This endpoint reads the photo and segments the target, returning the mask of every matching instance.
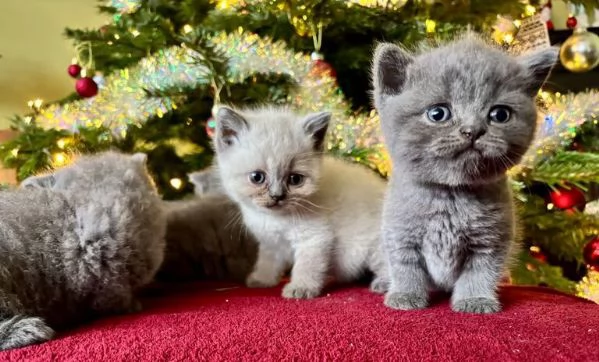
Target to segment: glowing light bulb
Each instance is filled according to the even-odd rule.
[[[187,34],[193,31],[193,27],[191,25],[187,24],[185,24],[182,29],[185,34]]]
[[[175,189],[179,190],[182,186],[183,185],[183,181],[179,178],[172,178],[169,182],[171,186]]]
[[[535,14],[536,13],[536,9],[535,6],[529,4],[525,6],[525,15],[527,16],[531,16]]]
[[[52,155],[53,162],[54,166],[62,166],[67,163],[67,158],[65,154],[61,152],[60,152]]]
[[[436,22],[434,20],[428,19],[425,22],[426,32],[429,33],[434,33],[435,31],[436,26]]]
[[[505,34],[503,37],[503,41],[508,44],[512,43],[514,39],[513,35],[511,34]]]

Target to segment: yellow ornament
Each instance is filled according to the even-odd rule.
[[[560,60],[564,67],[569,70],[577,73],[590,71],[598,65],[599,65],[599,36],[590,32],[583,28],[577,28],[574,32],[562,45],[560,51]]]

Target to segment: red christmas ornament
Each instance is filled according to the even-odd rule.
[[[530,255],[537,260],[543,263],[545,263],[547,262],[547,258],[546,256],[539,247],[535,246],[531,246],[529,250],[530,251]]]
[[[566,25],[568,29],[574,29],[577,25],[577,21],[576,17],[572,16],[569,16],[566,22]]]
[[[316,77],[322,77],[326,75],[333,78],[336,78],[336,72],[332,65],[325,61],[323,55],[319,53],[315,52],[311,54],[312,63],[312,67],[310,71],[310,75]]]
[[[88,98],[95,96],[98,92],[98,86],[92,78],[88,77],[85,77],[78,79],[75,85],[75,88],[77,92],[81,97]]]
[[[570,149],[576,151],[580,152],[584,152],[584,148],[581,144],[577,142],[573,142],[570,147]]]
[[[216,122],[213,117],[210,117],[206,122],[205,128],[207,135],[211,138],[213,137],[215,132]]]
[[[68,73],[71,77],[76,78],[79,76],[82,69],[78,64],[70,64],[68,68]]]
[[[589,267],[591,269],[595,271],[599,271],[599,237],[596,237],[586,244],[583,250],[583,255],[585,262]]]
[[[549,19],[546,23],[547,29],[550,31],[554,30],[554,25],[552,21],[550,20]]]
[[[572,187],[568,189],[564,188],[560,188],[557,190],[551,192],[550,195],[551,202],[559,209],[565,210],[574,208],[580,211],[583,211],[586,205],[585,195],[581,190],[575,187]]]

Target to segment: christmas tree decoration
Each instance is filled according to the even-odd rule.
[[[93,80],[97,85],[99,89],[102,89],[105,85],[106,82],[104,77],[102,73],[100,72],[96,72],[93,78],[92,78]]]
[[[381,138],[378,119],[375,114],[357,115],[352,112],[338,89],[334,78],[322,77],[326,72],[316,73],[322,76],[314,77],[314,65],[308,56],[288,50],[284,42],[274,42],[256,35],[242,32],[233,34],[219,33],[210,38],[211,43],[228,58],[228,81],[241,82],[255,74],[286,74],[297,80],[298,85],[288,97],[292,108],[302,112],[328,110],[333,113],[336,124],[332,125],[328,145],[340,153],[349,152],[357,147],[372,150],[367,160],[360,156],[359,161],[381,170],[389,170],[388,160]],[[211,86],[210,68],[199,60],[201,56],[188,47],[172,47],[155,55],[142,59],[139,64],[129,69],[107,76],[104,90],[93,99],[69,103],[68,109],[59,104],[47,107],[36,118],[36,123],[47,128],[58,128],[76,131],[81,127],[110,127],[117,136],[125,131],[129,125],[140,125],[152,115],[160,116],[175,108],[181,99],[174,97],[152,97],[150,93],[166,89],[182,89],[188,87]],[[84,94],[97,94],[97,85],[90,79],[85,81]],[[125,108],[114,106],[125,100],[130,106]]]
[[[179,178],[171,178],[169,182],[172,187],[177,190],[181,189],[183,185],[183,180]]]
[[[591,123],[599,119],[599,92],[595,90],[574,94],[552,94],[541,92],[538,98],[545,104],[540,110],[541,115],[537,127],[537,133],[532,145],[523,158],[520,164],[510,170],[510,175],[517,175],[529,169],[535,169],[539,171],[537,167],[552,156],[561,148],[569,146],[576,135],[578,128],[587,123]]]
[[[206,121],[205,128],[206,134],[211,138],[215,137],[214,136],[216,125],[216,120],[212,117],[211,117]]]
[[[336,72],[332,65],[325,61],[323,55],[317,52],[313,52],[311,55],[312,63],[312,67],[309,73],[310,76],[319,77],[328,76],[326,77],[336,78]]]
[[[587,72],[599,65],[599,36],[590,32],[583,28],[577,28],[574,32],[562,45],[560,49],[560,59],[563,66],[567,69],[573,72]]]
[[[529,249],[530,255],[537,260],[544,263],[547,262],[547,257],[542,251],[540,247],[536,246],[531,246]]]
[[[549,31],[555,30],[554,29],[554,25],[552,21],[553,20],[547,20],[546,22],[546,26]]]
[[[581,281],[576,285],[576,295],[583,298],[587,299],[599,304],[599,271],[590,270],[587,275],[583,277]]]
[[[110,0],[108,5],[116,9],[122,14],[127,14],[132,13],[138,10],[141,6],[142,1],[140,0]]]
[[[555,190],[550,193],[550,198],[553,205],[557,208],[563,210],[576,209],[583,212],[586,202],[585,195],[581,190],[573,186],[569,188],[559,188]]]
[[[566,22],[566,25],[568,29],[575,29],[578,23],[576,17],[570,14]]]
[[[76,91],[81,97],[88,98],[95,96],[98,92],[98,86],[92,78],[88,77],[84,77],[77,80],[75,87]]]
[[[590,269],[595,271],[599,271],[599,237],[595,237],[586,244],[583,250],[583,257],[585,262]]]
[[[80,75],[82,68],[78,64],[70,64],[67,70],[69,75],[74,78],[80,77],[78,76]]]

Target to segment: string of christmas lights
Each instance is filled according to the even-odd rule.
[[[576,286],[576,295],[583,298],[593,301],[599,304],[599,272],[591,270]]]

